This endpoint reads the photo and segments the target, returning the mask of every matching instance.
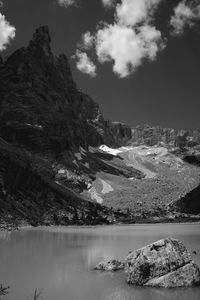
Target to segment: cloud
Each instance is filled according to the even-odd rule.
[[[118,24],[108,25],[102,29],[98,30],[97,35],[96,49],[97,53],[98,60],[102,63],[109,62],[113,62],[113,69],[114,73],[118,74],[120,78],[124,78],[128,76],[132,73],[141,65],[144,58],[147,58],[151,60],[154,60],[159,49],[159,44],[161,41],[161,36],[160,32],[153,27],[146,25],[139,28],[137,33],[130,27],[122,26]]]
[[[176,6],[174,10],[174,14],[171,18],[170,23],[173,29],[172,32],[173,35],[179,35],[183,34],[185,28],[188,27],[192,27],[195,25],[196,21],[200,20],[200,5],[199,1],[191,1],[183,0]]]
[[[67,8],[71,6],[73,6],[77,4],[77,0],[57,0],[57,3],[61,6],[65,6],[63,7]]]
[[[113,67],[113,72],[121,78],[125,78],[134,72],[143,62],[145,58],[151,61],[155,60],[157,53],[164,48],[164,41],[163,43],[161,32],[153,26],[153,17],[155,12],[162,0],[121,0],[121,2],[117,4],[114,13],[114,22],[111,24],[103,23],[101,22],[97,27],[96,31],[93,35],[88,32],[83,36],[83,40],[85,40],[85,51],[89,50],[93,45],[95,50],[97,59],[102,65],[107,62],[111,62]]]
[[[94,43],[94,36],[92,36],[90,32],[86,32],[83,36],[82,38],[82,42],[80,46],[81,47],[86,50],[88,50],[92,48]]]
[[[103,5],[105,8],[109,8],[114,7],[116,0],[102,0]]]
[[[120,4],[117,5],[116,12],[116,17],[119,23],[123,25],[130,26],[134,26],[136,25],[140,22],[149,22],[154,13],[158,6],[162,1],[163,0],[122,0]]]
[[[2,51],[6,49],[6,47],[15,36],[15,31],[16,31],[15,27],[10,25],[10,24],[5,18],[5,16],[0,13],[0,51]]]
[[[90,75],[91,77],[95,77],[96,75],[96,67],[92,61],[90,59],[87,54],[88,53],[82,52],[79,50],[78,49],[74,58],[78,59],[77,60],[76,66],[78,70],[79,70],[83,73]]]

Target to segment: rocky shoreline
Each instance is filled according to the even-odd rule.
[[[92,224],[82,223],[76,224],[78,223],[65,224],[61,224],[49,223],[47,224],[45,223],[37,225],[34,226],[28,223],[24,222],[8,222],[1,219],[0,222],[0,231],[13,231],[18,230],[25,227],[35,227],[48,226],[46,227],[55,226],[60,226],[73,227],[77,226],[81,227],[96,226],[128,226],[137,225],[156,224],[154,225],[163,224],[183,224],[181,225],[188,224],[200,224],[200,216],[198,220],[190,219],[180,219],[179,221],[175,220],[167,219],[161,219],[156,221],[150,220],[140,220],[140,222],[127,222],[129,223],[123,222],[119,222],[104,224],[106,223]]]

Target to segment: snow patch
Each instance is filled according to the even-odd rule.
[[[90,193],[91,199],[95,201],[100,204],[104,203],[103,202],[103,200],[97,192],[93,186],[92,189],[91,187],[89,191]]]
[[[39,129],[43,129],[43,126],[38,124],[34,124],[26,123],[26,125],[31,127]]]
[[[98,148],[101,150],[107,153],[111,154],[115,156],[117,156],[117,154],[121,152],[119,149],[114,149],[109,147],[105,145],[102,145]]]
[[[106,194],[113,191],[114,190],[110,184],[105,181],[101,179],[100,180],[102,184],[103,188],[101,192],[102,194]]]

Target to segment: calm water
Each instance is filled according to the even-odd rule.
[[[33,293],[35,288],[42,289],[43,300],[155,300],[159,299],[182,300],[200,300],[200,288],[183,288],[166,290],[157,288],[141,288],[130,286],[126,284],[123,272],[117,273],[103,273],[93,270],[93,266],[103,259],[114,258],[123,259],[130,250],[136,249],[164,237],[171,236],[179,239],[184,242],[190,251],[196,250],[197,255],[194,255],[194,259],[200,266],[200,224],[195,224],[175,225],[167,224],[165,225],[146,225],[91,227],[83,228],[77,227],[69,228],[59,227],[32,229],[24,229],[17,232],[0,234],[0,282],[10,286],[10,294],[2,299],[8,300],[24,300]]]

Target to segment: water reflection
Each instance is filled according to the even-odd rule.
[[[130,296],[130,293],[126,290],[119,287],[117,287],[113,289],[109,295],[105,295],[100,299],[103,300],[136,300],[135,296]]]
[[[5,240],[6,241],[10,240],[11,232],[9,231],[4,230],[0,230],[0,240]]]

